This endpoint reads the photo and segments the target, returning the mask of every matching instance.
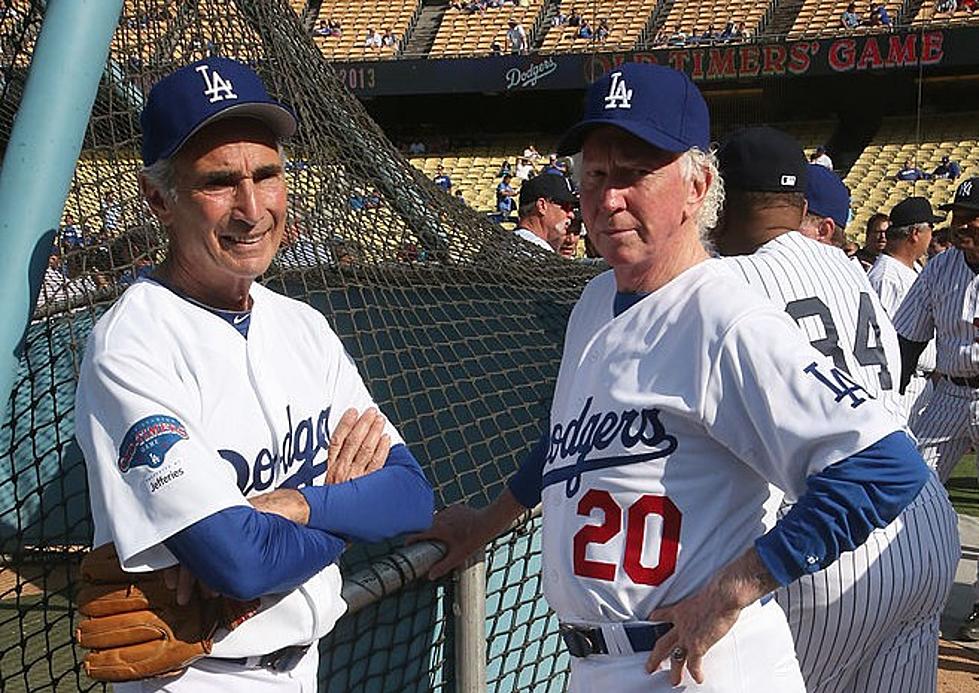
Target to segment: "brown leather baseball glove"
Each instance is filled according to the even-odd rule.
[[[113,544],[106,544],[88,553],[81,563],[80,582],[77,598],[78,611],[85,617],[76,628],[75,637],[80,646],[90,650],[83,661],[86,673],[97,681],[128,681],[160,676],[175,676],[193,662],[211,653],[213,635],[219,627],[232,629],[257,612],[260,601],[242,602],[223,597],[204,598],[197,584],[188,605],[177,605],[176,590],[166,587],[162,571],[135,573],[123,571]]]

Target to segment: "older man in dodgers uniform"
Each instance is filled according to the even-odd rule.
[[[590,282],[571,315],[547,430],[503,494],[483,511],[457,506],[440,513],[432,530],[421,535],[447,540],[451,552],[432,572],[440,575],[527,508],[543,503],[543,582],[547,599],[562,622],[564,638],[572,656],[572,691],[666,691],[678,684],[697,691],[804,691],[804,686],[783,612],[768,595],[777,587],[832,563],[840,552],[862,543],[875,526],[885,526],[916,496],[929,473],[909,438],[872,398],[809,344],[788,316],[748,288],[723,261],[710,258],[701,238],[717,218],[721,183],[709,145],[708,107],[687,76],[661,66],[624,64],[595,82],[587,93],[585,118],[563,138],[559,153],[583,152],[581,199],[585,223],[612,270]],[[766,504],[769,482],[799,501],[778,521]]]
[[[279,143],[296,129],[293,113],[269,97],[259,77],[244,64],[213,57],[177,70],[154,86],[142,115],[144,169],[139,180],[147,202],[171,240],[167,258],[151,276],[137,281],[96,325],[87,344],[77,391],[77,436],[86,457],[97,548],[113,541],[123,569],[140,573],[179,565],[215,592],[241,600],[260,599],[259,612],[229,633],[218,632],[211,656],[198,660],[176,678],[149,678],[115,685],[115,691],[315,691],[318,656],[315,644],[344,612],[337,561],[347,540],[374,541],[429,525],[432,505],[432,489],[395,428],[377,412],[366,416],[350,431],[348,410],[367,411],[375,406],[349,356],[323,316],[311,307],[274,293],[253,281],[267,269],[282,240],[286,218],[286,187]],[[380,469],[341,472],[334,452],[340,429],[360,437],[370,449],[391,447]]]

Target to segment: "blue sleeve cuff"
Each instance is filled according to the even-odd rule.
[[[339,484],[305,487],[300,489],[311,510],[307,526],[329,532],[358,541],[372,543],[408,532],[422,531],[431,525],[434,506],[433,491],[418,463],[405,445],[399,444],[391,449],[384,467],[365,476]]]
[[[243,600],[250,600],[263,595],[290,592],[328,565],[337,561],[345,548],[344,540],[325,532],[307,528],[276,515],[259,512],[247,506],[233,506],[208,516],[166,539],[164,543],[178,561],[206,585],[220,594]]]
[[[549,429],[541,437],[508,482],[508,488],[519,503],[528,509],[536,507],[541,501],[543,469],[549,447]]]
[[[785,516],[780,519],[772,530],[756,540],[755,547],[761,559],[776,580],[783,586],[805,574],[817,572],[834,562],[842,552],[852,550],[864,542],[875,528],[883,528],[895,520],[900,513],[919,493],[930,473],[909,436],[903,432],[895,432],[847,459],[830,466],[808,479],[806,492]]]

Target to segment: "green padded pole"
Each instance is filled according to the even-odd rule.
[[[31,317],[92,108],[105,67],[110,43],[124,0],[49,0],[22,98],[0,170],[0,344],[0,422],[5,418],[23,339]]]

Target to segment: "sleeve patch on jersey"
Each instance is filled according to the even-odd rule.
[[[136,466],[147,466],[153,469],[160,467],[171,447],[179,441],[188,439],[186,428],[175,418],[163,415],[154,415],[143,418],[133,425],[126,434],[119,450],[118,468],[124,473]]]

